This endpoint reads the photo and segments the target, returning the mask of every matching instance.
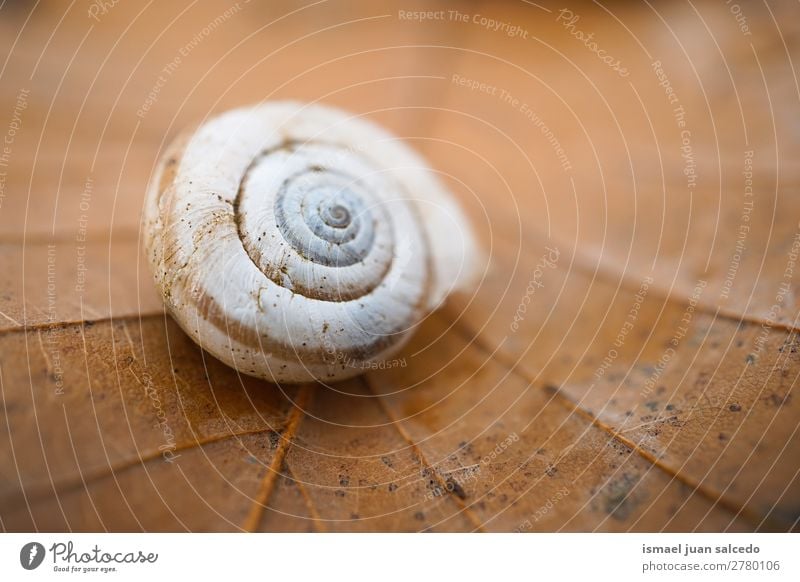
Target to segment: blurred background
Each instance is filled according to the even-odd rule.
[[[0,526],[7,530],[580,530],[782,530],[796,528],[800,514],[797,379],[798,277],[795,264],[800,226],[800,86],[795,65],[800,52],[800,9],[796,2],[341,2],[144,2],[140,1],[4,2],[0,7],[0,248],[0,374],[6,438],[0,444]],[[239,376],[200,351],[166,318],[141,253],[140,219],[145,189],[159,155],[181,129],[236,106],[280,98],[336,105],[384,125],[425,156],[466,208],[486,251],[483,280],[429,319],[405,354],[408,367],[374,373],[331,390],[315,386],[279,387]],[[536,268],[556,248],[556,265]]]

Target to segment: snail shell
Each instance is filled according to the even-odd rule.
[[[404,344],[423,317],[438,306],[452,290],[467,286],[474,273],[475,241],[463,213],[423,161],[406,145],[374,124],[329,107],[291,102],[273,102],[226,112],[177,139],[166,151],[151,181],[144,209],[145,247],[168,311],[200,346],[240,372],[280,382],[345,379],[394,354]]]

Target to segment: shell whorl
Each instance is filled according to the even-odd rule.
[[[281,101],[232,111],[211,120],[174,143],[166,153],[151,184],[145,209],[146,250],[168,310],[183,328],[202,347],[241,372],[277,381],[338,380],[358,374],[371,362],[387,358],[402,346],[421,319],[467,277],[474,249],[471,234],[461,212],[424,163],[411,150],[378,127],[328,107]]]

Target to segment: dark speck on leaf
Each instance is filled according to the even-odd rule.
[[[452,478],[448,478],[446,482],[447,489],[451,491],[458,497],[463,500],[467,497],[466,493],[460,484]]]
[[[271,448],[273,449],[277,448],[278,444],[280,440],[280,434],[275,431],[270,431],[268,434],[269,443]]]

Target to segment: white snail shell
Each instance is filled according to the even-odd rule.
[[[240,372],[280,382],[345,379],[392,355],[407,341],[421,319],[440,304],[451,290],[465,288],[474,274],[475,241],[463,213],[426,164],[406,145],[374,124],[329,107],[291,102],[271,102],[222,114],[174,141],[162,158],[150,184],[144,212],[145,247],[168,311],[199,345]]]

